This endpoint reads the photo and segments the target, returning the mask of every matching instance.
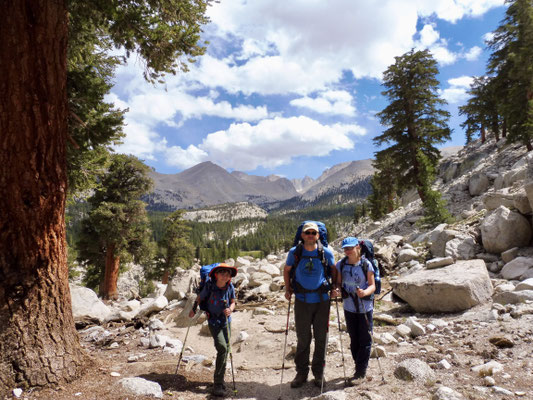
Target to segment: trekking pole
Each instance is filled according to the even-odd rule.
[[[361,304],[363,309],[368,331],[370,336],[371,342],[371,354],[372,352],[372,348],[374,348],[376,355],[377,360],[381,375],[382,375],[382,382],[385,383],[385,381],[383,371],[380,363],[379,354],[377,350],[374,346],[373,333],[371,328],[370,325],[366,311],[366,308],[363,301],[362,301],[356,293],[358,300]],[[359,289],[358,285],[355,290]]]
[[[329,326],[330,320],[331,300],[331,292],[329,298],[327,325],[326,335],[325,352],[324,350],[323,368],[321,382],[321,394],[323,393],[324,379],[326,367],[326,359],[328,346],[329,338]]]
[[[285,358],[287,341],[289,328],[290,310],[291,306],[292,294],[289,300],[287,315],[287,318],[285,334],[285,338],[283,351],[282,364],[281,378],[280,385],[280,392],[278,400],[282,400],[282,389],[283,377],[285,365]]]
[[[177,374],[179,369],[186,343],[190,328],[193,323],[194,319],[194,315],[193,318],[190,318],[191,321],[189,323],[187,327],[186,333],[184,341],[182,345],[182,348],[180,353],[178,362],[177,367],[175,372],[175,376]]]
[[[348,386],[348,383],[346,375],[345,364],[344,354],[343,350],[342,333],[342,329],[341,325],[339,309],[338,304],[338,297],[335,302],[336,303],[336,307],[338,320],[339,338],[341,347],[341,351],[343,370],[345,386]]]
[[[233,365],[233,358],[231,346],[231,337],[230,328],[228,320],[228,316],[224,313],[226,320],[226,328],[228,339],[228,351],[230,356],[230,360],[232,376],[233,386],[233,391],[235,395],[237,392],[235,384],[234,370]],[[227,307],[227,302],[228,301],[224,300],[224,305],[226,309]],[[226,361],[227,359],[227,354],[226,356]]]

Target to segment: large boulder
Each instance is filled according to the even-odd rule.
[[[440,312],[456,312],[465,310],[491,298],[493,292],[493,288],[484,261],[478,259],[474,260],[460,261],[449,266],[433,270],[421,270],[391,281],[391,285],[395,294],[407,302],[415,311],[427,313]]]
[[[469,192],[471,196],[478,196],[485,192],[489,186],[490,183],[488,177],[483,173],[477,173],[472,176],[469,180]]]
[[[108,306],[103,303],[98,297],[94,291],[88,288],[70,285],[72,308],[73,316],[75,321],[97,320],[100,324],[105,321],[111,313],[111,311]]]
[[[525,279],[526,273],[531,269],[533,269],[533,258],[529,257],[518,257],[505,264],[501,271],[501,274],[504,279],[511,280],[521,280]]]
[[[144,268],[137,264],[132,263],[128,263],[125,268],[124,272],[121,272],[117,280],[117,290],[120,296],[127,299],[131,299],[136,298],[140,296],[140,289],[139,282],[145,280]]]
[[[484,218],[480,226],[483,246],[486,251],[493,253],[501,253],[514,247],[525,247],[530,243],[532,234],[531,226],[526,218],[519,213],[510,210],[503,206],[501,206]]]
[[[199,281],[200,274],[199,274],[198,270],[194,269],[185,270],[178,267],[175,274],[171,280],[168,284],[164,293],[164,296],[170,301],[175,299],[180,300],[188,293],[191,293],[195,282]]]

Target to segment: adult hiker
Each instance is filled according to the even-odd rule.
[[[361,248],[359,240],[354,237],[346,237],[341,244],[345,257],[337,263],[337,285],[341,288],[346,325],[350,338],[351,343],[350,347],[355,366],[354,381],[365,378],[371,352],[372,340],[371,333],[373,325],[373,295],[375,288],[374,269],[372,263],[361,254]]]
[[[231,314],[235,309],[235,291],[230,279],[238,274],[235,267],[222,263],[213,267],[209,274],[209,279],[198,295],[192,310],[190,312],[188,317],[193,318],[196,312],[197,306],[202,302],[207,306],[208,326],[213,339],[217,354],[214,375],[214,384],[212,393],[216,396],[224,396],[226,388],[224,382],[224,377],[230,345]]]
[[[290,249],[284,269],[285,296],[289,301],[294,291],[295,295],[294,315],[297,338],[297,347],[295,357],[296,370],[297,374],[291,383],[292,388],[299,388],[307,381],[309,370],[309,361],[311,340],[314,336],[315,344],[311,367],[314,378],[313,382],[317,387],[321,387],[323,378],[330,304],[329,292],[331,288],[328,279],[330,275],[336,280],[335,262],[333,253],[329,247],[324,247],[319,240],[319,229],[317,224],[313,222],[306,222],[303,226],[301,236],[302,243]],[[339,292],[335,289],[330,295],[337,297]]]

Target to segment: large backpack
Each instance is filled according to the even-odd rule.
[[[213,263],[213,264],[202,266],[200,270],[200,282],[198,286],[195,291],[198,296],[206,285],[207,285],[209,289],[209,295],[200,301],[199,306],[200,310],[208,312],[208,303],[210,296],[211,291],[214,284],[214,280],[212,278],[212,270],[217,267],[221,266],[225,268],[232,269],[236,268],[223,263]]]
[[[331,268],[327,263],[324,253],[324,247],[328,247],[328,237],[326,225],[319,221],[312,221],[308,220],[302,222],[297,229],[293,243],[293,247],[296,247],[294,253],[293,253],[295,260],[293,267],[290,271],[290,283],[295,293],[312,293],[314,292],[325,293],[329,291],[331,287]],[[327,281],[327,285],[323,285],[313,290],[307,289],[297,282],[295,278],[296,269],[302,257],[303,249],[303,241],[301,236],[304,224],[311,222],[317,225],[319,233],[319,239],[317,242],[317,257],[321,262],[324,269],[324,274]]]
[[[378,263],[374,256],[374,249],[372,243],[367,239],[359,239],[359,245],[361,249],[362,261],[362,267],[365,278],[367,278],[368,268],[367,264],[363,261],[366,259],[372,264],[374,270],[375,290],[373,294],[364,298],[365,299],[373,299],[375,294],[381,294],[381,277]],[[346,262],[347,257],[345,257],[341,260],[340,267],[340,271],[341,275]]]

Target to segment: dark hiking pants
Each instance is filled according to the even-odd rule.
[[[311,369],[315,377],[321,377],[323,372],[323,366],[326,349],[326,339],[328,326],[329,310],[330,300],[314,303],[306,303],[296,299],[294,310],[295,325],[297,337],[297,347],[295,357],[296,370],[298,374],[308,375],[309,369],[309,358],[311,341],[314,335],[315,345],[313,357],[311,365]]]
[[[214,340],[214,344],[217,351],[216,364],[215,363],[214,382],[216,384],[223,384],[228,355],[229,351],[229,344],[228,329],[231,329],[231,323],[226,327],[221,327],[217,326],[209,325],[210,332]]]
[[[356,370],[356,374],[364,376],[366,373],[371,352],[371,338],[364,313],[354,313],[344,310],[347,329],[351,342],[350,347],[353,359],[355,363]],[[370,326],[370,332],[373,327],[373,321],[372,319],[373,311],[369,311],[366,313]]]

